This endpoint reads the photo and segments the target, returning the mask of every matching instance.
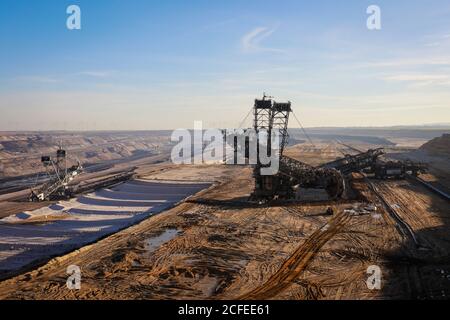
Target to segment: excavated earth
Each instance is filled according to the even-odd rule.
[[[176,166],[166,165],[157,170],[150,166],[138,170],[139,178],[152,180],[215,181],[213,185],[171,209],[152,216],[133,226],[66,255],[54,259],[39,267],[0,283],[0,299],[294,299],[356,299],[447,298],[450,294],[450,239],[449,226],[450,212],[448,202],[413,181],[374,181],[372,185],[402,220],[402,225],[370,187],[364,175],[354,174],[351,184],[357,199],[335,202],[275,203],[269,206],[249,203],[247,199],[253,187],[251,168],[243,166]],[[300,149],[290,149],[290,153],[300,159],[314,164],[335,159],[343,154],[335,143],[302,150],[302,156],[298,156]],[[82,272],[81,290],[69,290],[66,285],[69,265],[78,265]],[[370,266],[380,266],[382,278],[380,289],[370,290],[366,283],[369,275],[367,271]],[[404,229],[408,225],[414,237]]]

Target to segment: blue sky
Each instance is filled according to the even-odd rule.
[[[266,92],[281,100],[291,100],[295,111],[305,126],[373,126],[420,124],[450,122],[450,2],[446,0],[412,1],[380,1],[348,0],[340,2],[328,0],[308,1],[293,0],[275,1],[218,0],[214,1],[89,0],[2,0],[0,4],[0,130],[69,129],[137,129],[141,130],[192,127],[194,120],[203,120],[206,127],[236,127],[251,107],[253,99]],[[367,6],[375,4],[381,8],[382,30],[372,32],[366,28]],[[66,8],[72,4],[80,5],[82,30],[66,29]]]

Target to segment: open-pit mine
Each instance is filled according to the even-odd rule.
[[[167,132],[77,134],[70,138],[67,133],[60,133],[62,142],[58,148],[54,140],[38,133],[6,133],[1,135],[0,222],[0,299],[232,299],[255,300],[428,299],[447,299],[450,295],[450,166],[448,134],[427,130],[422,138],[417,136],[418,131],[378,129],[304,131],[288,128],[289,120],[297,119],[290,102],[279,103],[268,97],[256,100],[250,114],[254,114],[251,128],[244,130],[227,145],[223,163],[187,165],[171,163],[169,155],[174,144]],[[230,164],[230,160],[240,156],[247,158],[253,139],[263,144],[279,163],[279,170],[271,175],[260,174],[267,163]],[[80,268],[82,285],[76,290],[68,288],[68,271],[72,265]],[[270,138],[273,131],[282,137],[276,147]],[[224,141],[228,141],[230,132],[224,131]],[[31,150],[24,148],[26,144],[34,146]]]

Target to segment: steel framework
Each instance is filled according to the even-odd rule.
[[[294,199],[297,187],[310,188],[324,188],[332,198],[340,197],[344,191],[344,181],[340,173],[335,168],[315,168],[299,161],[285,156],[284,150],[288,143],[289,138],[288,129],[289,117],[292,110],[290,102],[284,103],[279,103],[264,95],[262,100],[255,100],[254,109],[254,129],[258,138],[257,148],[258,160],[257,164],[254,168],[255,188],[251,198],[262,200],[283,199]],[[274,152],[278,152],[277,157],[273,157],[279,161],[279,169],[277,173],[273,175],[261,175],[261,168],[270,165],[262,165],[260,161],[260,152],[259,147],[261,144],[259,133],[263,131],[267,132],[267,141],[262,141],[267,144],[270,157]],[[279,146],[273,149],[272,142],[272,137],[275,132],[279,134]]]
[[[255,187],[250,199],[269,201],[275,199],[295,199],[298,188],[325,189],[331,199],[341,198],[346,193],[347,179],[351,173],[363,171],[374,173],[379,177],[386,178],[396,175],[404,175],[407,171],[415,175],[419,172],[425,172],[425,165],[409,162],[386,162],[379,159],[384,153],[382,148],[361,152],[355,155],[347,155],[343,158],[325,164],[318,167],[314,167],[286,156],[283,154],[289,140],[288,125],[291,111],[291,102],[281,103],[276,102],[264,94],[261,100],[256,99],[254,104],[253,111],[254,118],[253,125],[256,136],[257,159],[253,174],[255,181]],[[275,159],[279,161],[278,172],[271,175],[261,175],[261,168],[269,167],[273,164],[261,164],[260,149],[261,144],[266,144],[269,157],[277,153]],[[248,139],[243,146],[234,143],[234,151],[245,149],[246,157],[248,153]],[[273,133],[279,133],[279,146],[273,146]],[[259,133],[266,132],[267,137]]]
[[[71,191],[69,184],[72,180],[82,172],[82,166],[78,160],[77,164],[71,167],[67,167],[66,151],[60,147],[56,153],[56,159],[49,156],[42,156],[41,161],[45,169],[45,173],[49,179],[42,185],[32,189],[30,193],[29,199],[36,202],[71,197]]]

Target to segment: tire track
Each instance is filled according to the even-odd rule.
[[[387,200],[383,194],[387,192],[382,184],[378,184],[378,187],[373,183],[366,177],[365,179],[370,188],[373,192],[380,200],[392,217],[397,223],[400,233],[406,238],[409,236],[412,240],[417,248],[423,247],[420,243],[415,234],[411,226],[404,220]],[[380,192],[379,188],[380,186],[382,190]]]
[[[351,217],[343,212],[339,212],[325,225],[321,228],[317,230],[303,243],[299,246],[291,256],[291,257],[286,260],[278,271],[268,279],[266,283],[259,287],[239,297],[238,300],[264,300],[272,298],[290,287],[299,276],[305,269],[322,247],[331,239],[350,221]]]

